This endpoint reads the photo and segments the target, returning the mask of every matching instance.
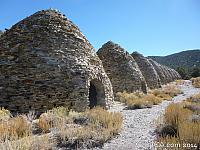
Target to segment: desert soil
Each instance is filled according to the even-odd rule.
[[[163,114],[165,109],[170,103],[175,102],[175,103],[180,102],[186,99],[199,92],[200,92],[200,89],[194,88],[191,83],[190,81],[184,81],[186,82],[182,85],[178,85],[179,87],[183,92],[184,93],[179,95],[175,97],[174,97],[172,101],[163,101],[160,105],[156,105],[151,108],[132,110],[128,110],[124,109],[125,107],[122,103],[116,102],[110,110],[111,111],[117,112],[121,112],[123,114],[124,120],[123,124],[123,128],[120,134],[108,142],[104,144],[103,148],[101,149],[106,150],[149,150],[155,149],[154,144],[156,137],[155,131],[156,127],[156,123]]]

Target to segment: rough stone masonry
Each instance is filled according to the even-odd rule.
[[[181,79],[181,77],[178,72],[173,69],[170,68],[166,66],[160,64],[153,60],[149,58],[150,59],[148,59],[155,69],[159,76],[161,80],[161,84],[166,84],[177,79]]]
[[[117,44],[116,44],[111,41],[109,41],[100,48],[97,53],[100,59],[102,60],[103,66],[107,73],[110,79],[113,86],[113,89],[114,93],[121,92],[125,91],[129,93],[139,91],[146,93],[147,93],[147,85],[145,79],[142,74],[136,62],[130,54]]]
[[[159,88],[161,87],[161,83],[160,78],[155,69],[148,59],[146,58],[141,54],[137,52],[133,52],[131,55],[137,63],[146,81],[148,88],[152,89]]]
[[[146,58],[139,54],[138,55],[132,54],[132,56],[125,50],[117,44],[110,41],[103,45],[96,54],[93,47],[81,32],[78,27],[69,20],[62,14],[56,10],[49,9],[40,11],[24,19],[5,32],[0,37],[0,106],[15,112],[25,113],[31,110],[42,112],[57,106],[67,106],[78,111],[83,111],[88,107],[92,108],[98,105],[105,107],[109,107],[114,99],[114,93],[126,91],[130,93],[138,91],[147,93],[148,88],[159,88],[161,84],[165,84],[181,77],[176,71],[168,67],[161,65],[154,61]]]
[[[84,111],[88,106],[92,107],[98,105],[106,107],[113,101],[113,94],[111,82],[105,72],[101,61],[96,54],[94,48],[80,31],[78,27],[56,10],[49,9],[40,11],[26,18],[13,26],[0,37],[0,107],[4,107],[16,112],[28,112],[29,110],[44,111],[52,108],[56,106],[68,106],[78,111]]]

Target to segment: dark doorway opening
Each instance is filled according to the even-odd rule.
[[[105,98],[104,86],[102,85],[104,84],[100,83],[102,82],[96,79],[94,79],[90,81],[89,94],[89,107],[92,108],[98,106],[104,106],[106,105]]]
[[[94,84],[90,83],[89,94],[89,103],[90,101],[89,107],[92,108],[96,106],[97,106],[97,92],[96,88]]]

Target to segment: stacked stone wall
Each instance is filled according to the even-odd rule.
[[[139,52],[135,52],[131,54],[134,59],[137,63],[146,81],[147,85],[150,89],[153,89],[161,87],[161,83],[160,78],[155,69],[148,59],[143,56],[144,55],[137,53]]]
[[[93,47],[92,46],[76,25],[75,25],[62,14],[55,10],[46,10],[44,11],[40,11],[26,18],[15,25],[9,30],[4,33],[0,38],[0,106],[7,108],[12,111],[23,112],[28,112],[29,110],[44,111],[52,108],[56,106],[69,106],[79,111],[85,110],[89,104],[89,93],[90,81],[95,80],[97,84],[102,84],[101,92],[105,96],[105,100],[98,101],[100,105],[108,106],[113,99],[112,85],[108,77],[103,68],[101,60],[97,56]]]
[[[141,91],[145,93],[147,92],[147,87],[146,82],[136,62],[130,54],[117,44],[113,43],[114,42],[109,41],[100,48],[97,53],[100,59],[102,60],[103,66],[109,77],[111,81],[113,88],[114,93],[126,91],[129,92]]]

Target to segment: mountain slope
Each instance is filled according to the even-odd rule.
[[[150,56],[148,57],[156,61],[161,64],[174,68],[181,67],[189,68],[194,67],[200,67],[200,50],[198,49],[196,50],[190,50],[184,51],[177,53],[166,56]]]

